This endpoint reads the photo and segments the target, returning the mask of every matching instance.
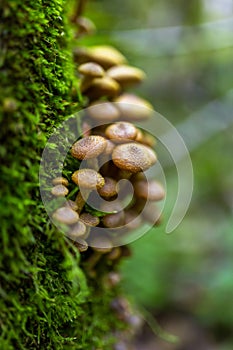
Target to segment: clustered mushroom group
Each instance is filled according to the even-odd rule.
[[[144,172],[156,163],[157,158],[153,148],[155,144],[154,137],[134,125],[134,121],[142,121],[149,118],[153,115],[153,109],[149,102],[133,94],[126,93],[125,89],[141,82],[145,79],[145,73],[140,69],[127,65],[126,58],[115,48],[108,46],[98,46],[86,48],[79,48],[74,51],[74,57],[80,78],[80,89],[87,101],[85,118],[82,122],[82,135],[71,147],[71,156],[78,160],[77,165],[85,161],[85,167],[74,169],[70,180],[63,177],[53,179],[52,195],[59,197],[68,196],[69,180],[78,186],[79,192],[73,200],[67,200],[65,204],[53,213],[53,219],[60,223],[68,226],[68,237],[73,239],[80,252],[86,251],[89,245],[95,250],[108,253],[115,249],[111,239],[111,233],[103,238],[98,243],[98,236],[90,239],[91,244],[86,243],[93,227],[101,227],[111,229],[127,225],[127,229],[134,229],[140,226],[143,219],[153,224],[157,224],[159,220],[158,212],[153,203],[164,198],[164,189],[156,180],[147,180]],[[100,210],[104,214],[100,217],[86,211],[86,204],[90,193],[95,193],[103,199]],[[122,179],[130,180],[134,191],[132,201],[124,208],[123,202],[124,198],[124,185],[119,185]],[[149,200],[149,205],[143,210]]]

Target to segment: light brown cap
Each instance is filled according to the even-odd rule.
[[[65,197],[69,192],[69,190],[63,185],[57,185],[53,187],[51,191],[52,194],[57,197]]]
[[[91,241],[90,245],[94,251],[98,252],[103,254],[108,253],[112,250],[113,246],[111,241],[110,238],[106,237],[105,237],[96,236],[92,238]]]
[[[119,145],[114,148],[112,155],[112,159],[114,163],[118,168],[129,171],[133,173],[137,173],[138,172],[143,171],[149,168],[156,162],[157,158],[153,150],[148,147],[147,146],[132,142],[133,143],[128,143]]]
[[[79,73],[85,76],[96,78],[94,77],[103,77],[105,73],[104,69],[98,64],[93,62],[86,62],[88,63],[81,64],[78,68]]]
[[[74,241],[74,245],[77,247],[80,252],[85,252],[88,248],[88,244],[84,239],[80,238],[79,237],[77,241]]]
[[[124,118],[124,120],[131,121],[142,121],[149,118],[153,115],[154,112],[153,107],[149,102],[135,95],[126,93],[121,95],[114,100],[117,104],[118,105],[116,105],[119,110],[121,114],[121,118]]]
[[[78,237],[83,236],[86,232],[86,226],[82,221],[78,221],[72,228],[70,232],[69,233],[69,238],[73,239],[74,240]]]
[[[89,106],[87,112],[88,110],[88,115],[95,120],[99,121],[103,123],[108,123],[116,120],[119,119],[120,115],[120,113],[116,106],[110,102],[96,101]]]
[[[73,157],[79,159],[79,160],[95,158],[101,154],[104,150],[107,144],[107,143],[106,139],[101,136],[96,135],[92,135],[83,138],[78,141],[74,143],[71,149],[71,153]]]
[[[154,180],[146,181],[147,180],[142,180],[134,183],[134,186],[135,194],[137,197],[147,199],[153,201],[157,201],[162,200],[165,196],[165,192],[161,184],[158,182]]]
[[[79,219],[79,215],[73,210],[67,207],[62,207],[58,209],[52,214],[53,219],[61,223],[69,225],[76,223]]]
[[[116,180],[113,179],[108,177],[105,177],[104,180],[105,180],[105,184],[102,188],[98,190],[99,195],[104,198],[109,198],[113,197],[117,195],[117,184]]]
[[[112,141],[116,142],[117,143],[128,142],[131,140],[135,140],[135,139],[137,136],[137,128],[132,124],[128,122],[117,122],[107,127],[105,132],[107,137]]]
[[[94,34],[96,30],[96,26],[95,25],[89,18],[83,17],[78,17],[76,20],[76,24],[78,25],[79,33],[77,34],[82,35],[90,35]]]
[[[101,78],[94,78],[91,82],[89,88],[85,91],[85,95],[86,95],[93,100],[96,99],[103,97],[107,97],[111,98],[115,97],[119,94],[120,90],[120,86],[116,81],[109,77],[105,76]]]
[[[76,184],[81,188],[93,190],[95,189],[97,190],[104,186],[105,182],[103,177],[96,171],[92,169],[82,169],[75,171],[72,175],[72,181]]]
[[[126,88],[132,85],[138,84],[144,80],[146,76],[144,72],[140,69],[135,67],[124,65],[120,65],[112,67],[106,72],[107,75],[118,82],[122,87],[122,88]]]
[[[96,227],[100,223],[100,219],[98,217],[94,216],[89,213],[82,213],[80,216],[80,221],[81,221],[86,225],[92,227]]]
[[[54,185],[61,185],[68,186],[69,184],[68,180],[66,178],[62,177],[57,177],[53,179],[52,182]]]
[[[71,200],[67,200],[64,205],[66,207],[70,208],[75,211],[79,210],[78,209],[78,206],[75,201]]]
[[[110,228],[115,228],[123,226],[125,222],[124,217],[125,219],[124,212],[125,211],[121,211],[115,214],[109,214],[103,217],[102,222],[105,227]]]

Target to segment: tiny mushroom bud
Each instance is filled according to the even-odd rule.
[[[95,25],[89,18],[83,17],[78,17],[75,23],[77,24],[78,28],[78,35],[76,36],[86,35],[90,35],[94,34],[96,30],[96,26]]]
[[[84,239],[80,238],[78,238],[78,240],[74,242],[74,244],[78,249],[81,252],[85,252],[88,248],[88,244]]]
[[[110,77],[115,80],[124,88],[128,87],[132,85],[137,84],[144,80],[145,78],[145,73],[140,69],[135,67],[124,65],[118,65],[120,66],[115,66],[107,70],[106,74]]]
[[[135,126],[132,124],[128,122],[117,122],[107,127],[105,132],[107,137],[112,141],[118,143],[126,142],[131,140],[135,140],[135,139],[137,136],[137,132],[138,132]]]
[[[165,192],[161,184],[154,180],[146,181],[147,180],[142,180],[134,183],[134,185],[135,195],[140,198],[147,199],[151,201],[158,201],[163,199],[165,195]]]
[[[79,210],[78,209],[78,206],[75,201],[71,200],[67,200],[64,204],[65,207],[68,207],[75,211]]]
[[[117,195],[117,184],[116,180],[113,179],[108,177],[106,177],[104,178],[105,182],[104,186],[98,190],[99,195],[104,198],[107,198],[105,199],[111,198]]]
[[[120,90],[120,86],[116,81],[109,77],[105,76],[106,77],[98,78],[94,78],[91,83],[88,89],[84,91],[86,96],[87,95],[92,100],[100,98],[105,96],[106,97],[113,98],[117,96]]]
[[[63,185],[57,185],[53,187],[51,191],[52,194],[57,197],[65,197],[69,192],[69,190]]]
[[[92,169],[82,169],[75,171],[72,175],[72,179],[74,183],[78,185],[80,188],[92,190],[99,189],[104,186],[105,182],[104,179],[99,173]]]
[[[68,186],[69,184],[68,180],[66,178],[62,177],[56,177],[56,178],[52,180],[52,183],[55,185],[61,185]]]
[[[146,170],[152,166],[157,160],[156,156],[152,149],[144,145],[133,143],[128,143],[119,145],[114,148],[112,155],[112,159],[114,163],[118,168],[129,171],[135,173]]]
[[[97,101],[93,103],[88,107],[88,115],[93,119],[102,123],[108,123],[116,120],[119,119],[120,115],[120,113],[119,111],[114,104],[110,102]]]
[[[117,103],[117,107],[121,113],[121,118],[124,118],[124,120],[133,121],[141,121],[145,120],[149,118],[153,115],[154,112],[153,107],[149,102],[135,95],[131,94],[122,94],[113,101]]]
[[[86,225],[92,227],[98,226],[99,222],[100,224],[100,219],[98,217],[94,216],[89,213],[82,213],[80,216],[80,221],[81,221]]]
[[[107,46],[101,45],[103,46],[95,46],[88,48],[88,55],[89,59],[99,64],[104,68],[107,69],[113,66],[122,64],[126,63],[126,59],[118,50],[111,46]]]
[[[96,135],[92,135],[83,138],[73,144],[71,151],[72,156],[80,160],[87,159],[95,158],[104,152],[105,146],[106,148],[107,143],[106,139],[101,136]]]
[[[79,214],[70,208],[66,207],[61,207],[54,212],[52,216],[54,220],[64,224],[71,225],[79,221]]]

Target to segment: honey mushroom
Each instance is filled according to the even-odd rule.
[[[109,177],[104,177],[105,182],[104,186],[99,189],[98,192],[100,196],[106,199],[106,200],[111,199],[116,196],[117,196],[117,184],[116,180],[113,179]]]
[[[96,30],[96,26],[95,25],[89,18],[83,17],[78,17],[75,21],[76,26],[77,24],[78,30],[78,31],[76,35],[76,38],[79,37],[86,35],[90,35],[94,34]]]
[[[136,127],[132,124],[128,122],[118,122],[113,124],[112,124],[106,128],[105,133],[107,138],[116,143],[122,143],[131,141],[136,139],[138,131]]]
[[[82,76],[81,82],[80,85],[81,92],[85,92],[90,86],[94,78],[100,78],[104,76],[105,72],[103,68],[99,65],[93,62],[88,62],[83,64],[78,67],[78,71]]]
[[[148,147],[147,146],[132,142],[133,143],[129,143],[121,144],[115,147],[112,154],[112,159],[115,165],[119,168],[130,172],[135,173],[147,170],[149,168],[156,162],[157,158],[153,150]]]
[[[52,182],[54,185],[63,185],[67,187],[69,184],[68,180],[66,178],[62,177],[57,177],[53,179]]]
[[[73,240],[76,241],[79,237],[83,237],[85,234],[87,229],[85,224],[80,220],[78,222],[74,224],[68,234],[68,237]]]
[[[70,225],[77,223],[79,219],[79,214],[70,208],[66,207],[62,207],[58,209],[53,213],[52,218],[56,221],[63,224]]]
[[[165,192],[161,184],[155,180],[148,180],[150,181],[144,180],[139,180],[134,183],[134,189],[136,197],[149,200],[152,201],[158,201],[162,200],[165,196]]]
[[[119,201],[115,201],[113,202],[104,202],[100,209],[104,211],[105,212],[109,212],[109,214],[106,214],[102,219],[102,223],[104,227],[111,228],[115,228],[120,227],[123,225],[124,225],[125,220],[125,216],[124,211],[120,202]]]
[[[104,124],[113,122],[114,121],[120,118],[120,112],[113,103],[109,102],[102,101],[100,100],[101,101],[96,101],[90,104],[88,108],[88,115],[94,120]]]
[[[92,169],[82,169],[75,171],[72,175],[72,180],[75,184],[79,186],[80,190],[75,200],[76,203],[78,207],[78,213],[82,213],[81,212],[92,190],[97,190],[104,186],[105,182],[103,177],[96,171]]]
[[[51,191],[52,195],[56,196],[57,197],[65,197],[69,192],[69,191],[66,186],[59,184],[61,185],[57,185],[53,187]]]
[[[133,94],[124,93],[113,100],[116,104],[116,106],[119,110],[121,115],[121,119],[123,119],[127,121],[141,121],[146,120],[152,116],[154,112],[153,106],[147,101]]]
[[[111,68],[106,71],[107,76],[108,76],[115,80],[120,84],[123,89],[136,84],[140,83],[144,80],[146,76],[144,72],[141,69],[134,67],[126,65],[119,65]]]
[[[97,63],[103,67],[105,69],[107,69],[113,66],[124,64],[127,62],[126,59],[118,50],[111,46],[105,45],[101,45],[97,46],[93,46],[88,48],[76,48],[74,51],[74,58],[77,63],[84,63],[90,61]]]
[[[85,94],[88,97],[92,100],[98,99],[102,97],[114,98],[115,97],[119,94],[121,89],[119,84],[113,79],[109,77],[105,76],[101,78],[95,78],[92,80],[88,89],[86,89]]]

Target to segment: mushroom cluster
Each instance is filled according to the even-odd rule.
[[[87,239],[90,235],[93,227],[101,227],[111,229],[126,226],[128,231],[139,227],[143,219],[155,225],[159,222],[159,215],[154,203],[164,198],[165,193],[160,183],[154,180],[147,180],[144,172],[156,163],[157,158],[153,148],[155,141],[154,137],[134,125],[134,121],[142,121],[153,116],[153,109],[149,102],[133,94],[126,93],[125,89],[141,82],[145,79],[145,73],[138,68],[128,65],[125,57],[113,47],[103,46],[86,48],[79,48],[75,50],[74,55],[80,80],[80,90],[87,99],[86,113],[83,122],[83,136],[73,144],[70,151],[73,158],[85,163],[85,167],[74,169],[70,180],[76,185],[79,191],[75,198],[67,200],[65,204],[53,213],[53,218],[58,222],[69,226],[68,236],[75,241],[75,244],[81,252],[86,251],[88,247]],[[66,178],[55,178],[53,182],[52,195],[59,197],[66,197],[69,192],[68,188],[69,182]],[[92,250],[98,251],[98,260],[102,254],[110,253],[115,249],[112,244],[110,235],[106,235],[103,242],[98,243],[91,241]],[[88,210],[87,201],[90,195],[101,198],[103,202],[97,216]],[[123,203],[127,193],[124,186],[119,186],[122,179],[130,181],[133,187],[133,197],[130,203],[125,207]]]

